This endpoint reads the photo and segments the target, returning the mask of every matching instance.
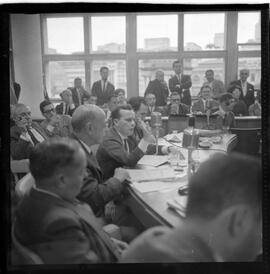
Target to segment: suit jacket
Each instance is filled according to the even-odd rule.
[[[33,147],[32,143],[26,141],[20,138],[21,132],[22,134],[22,129],[16,125],[14,125],[14,126],[10,128],[10,138],[11,142],[10,143],[11,155],[14,160],[19,160],[29,158],[29,155],[33,148]],[[41,126],[37,123],[33,121],[32,126],[38,133],[42,135],[42,136],[45,140],[49,138]]]
[[[247,83],[247,92],[245,96],[244,97],[241,85],[241,80],[238,80],[234,82],[233,85],[236,86],[236,85],[240,87],[241,94],[240,96],[240,100],[243,100],[246,104],[247,108],[252,104],[253,104],[255,100],[254,91],[254,86],[248,82]]]
[[[163,113],[165,116],[176,115],[185,115],[190,112],[189,110],[189,106],[182,103],[180,103],[178,109],[178,113],[176,114],[171,114],[171,104],[167,105],[164,109]]]
[[[47,126],[48,128],[49,123],[46,119],[41,122],[41,126],[49,137],[55,137],[57,136],[62,137],[66,137],[70,136],[72,130],[71,121],[71,117],[67,115],[59,115],[60,119],[58,124],[55,125],[52,131],[48,130]]]
[[[190,106],[191,105],[191,101],[190,88],[192,85],[191,77],[188,75],[186,75],[182,74],[181,77],[180,82],[176,75],[169,79],[169,88],[171,92],[178,92],[181,98],[181,102],[185,104]],[[176,85],[180,85],[180,89],[179,87],[176,87]]]
[[[201,98],[195,102],[194,103],[192,106],[192,112],[199,112],[206,113],[206,107],[205,109],[203,101]],[[218,102],[214,100],[209,100],[210,102],[210,107],[211,113],[217,110],[219,106]]]
[[[57,114],[61,114],[62,116],[62,114],[72,116],[73,113],[76,108],[76,107],[72,109],[69,108],[68,112],[64,113],[64,104],[63,102],[59,104],[55,107],[56,111]]]
[[[244,116],[248,116],[248,110],[246,105],[244,101],[242,100],[238,100],[238,102],[236,102],[232,110],[232,112],[233,112],[235,116],[240,116],[240,115]]]
[[[128,136],[127,140],[129,148],[129,152],[126,151],[124,147],[123,142],[120,136],[114,127],[111,127],[106,133],[104,137],[102,142],[98,148],[96,156],[100,166],[104,174],[105,179],[113,176],[115,168],[127,166],[128,167],[135,167],[137,163],[144,155],[143,151],[138,148],[138,144],[142,137],[135,136],[135,132],[140,132],[139,135],[142,136],[142,133],[138,127],[135,127],[136,131],[134,129],[134,133],[132,136]],[[156,150],[155,145],[150,144],[147,149],[146,154],[154,154]],[[158,149],[159,154],[161,154],[161,146],[159,146]]]
[[[151,116],[151,113],[153,112],[161,112],[159,113],[163,114],[164,111],[164,107],[158,106],[154,106],[154,108],[151,112],[149,106],[148,108],[146,116]]]
[[[167,227],[161,226],[163,227],[157,227],[151,228],[141,234],[130,244],[128,249],[123,254],[120,260],[121,263],[149,263],[158,262],[164,263],[175,262],[173,263],[182,262],[213,262],[215,261],[213,253],[207,244],[197,235],[189,230],[176,228],[172,229]]]
[[[114,92],[115,88],[113,84],[108,81],[107,84],[106,88],[104,92],[102,92],[102,84],[101,80],[94,82],[91,90],[91,94],[97,96],[97,105],[100,106],[101,106],[108,102],[109,100],[110,95]]]
[[[79,100],[78,94],[76,88],[74,87],[72,88],[68,88],[71,90],[72,94],[73,101],[75,105],[75,107],[77,107],[82,104],[84,99],[88,99],[90,96],[90,95],[85,89],[81,88],[79,89],[81,100]]]
[[[156,106],[164,106],[166,105],[166,101],[169,94],[169,91],[167,86],[168,85],[164,86],[163,85],[159,80],[155,79],[155,80],[149,82],[149,83],[145,91],[145,92],[144,96],[149,93],[151,93],[155,94],[156,98]]]
[[[211,83],[207,82],[206,82],[202,85],[208,85],[212,87],[212,97],[216,99],[217,99],[223,94],[226,92],[224,84],[221,80],[214,79]],[[200,91],[198,95],[200,96],[201,92]]]
[[[16,219],[14,227],[14,232],[17,240],[23,245],[27,247],[41,257],[45,264],[80,264],[104,262],[115,262],[119,256],[117,248],[109,237],[102,229],[99,225],[90,207],[77,201],[73,203],[69,202],[57,197],[32,188],[29,194],[24,197],[16,212]]]
[[[235,120],[234,116],[235,117],[233,112],[228,112],[225,117],[224,117],[220,115],[219,114],[216,120],[216,128],[218,129],[222,129],[223,127],[223,125],[228,126],[230,128],[236,127],[235,126]]]
[[[248,111],[250,116],[261,116],[261,107],[260,109],[258,105],[254,103],[255,104],[250,105]]]
[[[77,198],[80,200],[89,204],[94,212],[96,216],[101,216],[103,213],[105,204],[115,199],[118,199],[122,193],[124,189],[124,185],[117,179],[112,177],[105,181],[103,173],[94,155],[89,153],[85,148],[81,141],[76,137],[73,133],[71,136],[76,140],[77,140],[85,152],[87,157],[87,175],[84,180],[84,183],[81,189],[80,193]]]

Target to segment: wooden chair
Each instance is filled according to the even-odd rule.
[[[232,133],[237,135],[237,144],[234,150],[235,151],[255,156],[258,156],[259,152],[261,135],[261,128],[231,128],[230,130]]]

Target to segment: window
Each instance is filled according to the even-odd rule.
[[[79,54],[83,53],[84,49],[84,45],[83,22],[83,17],[68,17],[66,18],[46,18],[47,32],[47,37],[45,37],[45,54]]]
[[[170,79],[174,74],[174,73],[172,69],[172,63],[176,60],[174,59],[154,59],[150,60],[139,60],[139,94],[140,96],[144,96],[145,91],[150,81],[155,79],[155,72],[158,70],[163,70],[164,72],[164,79],[168,85],[169,78]]]
[[[225,76],[224,59],[222,58],[211,58],[207,59],[205,58],[195,59],[191,59],[188,58],[184,59],[184,66],[183,73],[186,74],[190,75],[192,80],[191,95],[196,97],[199,92],[201,87],[206,80],[205,78],[205,74],[206,70],[211,69],[214,71],[214,78],[218,80],[220,80],[224,83]]]
[[[92,47],[92,53],[124,53],[126,50],[126,34],[125,36],[126,31],[125,16],[102,16],[97,17],[91,17],[91,25]]]
[[[178,24],[177,15],[138,15],[137,18],[137,51],[152,51],[156,52],[161,51],[177,51],[177,46],[178,36],[177,29],[178,31],[177,24]]]
[[[46,71],[46,85],[48,94],[50,98],[57,99],[59,98],[59,94],[65,89],[69,87],[73,87],[75,77],[81,77],[84,86],[85,82],[85,68],[84,61],[51,61],[46,64],[45,73]]]
[[[251,57],[253,58],[239,58],[238,61],[238,74],[237,76],[239,80],[240,69],[248,68],[250,72],[249,74],[249,78],[246,80],[255,86],[253,87],[260,89],[261,71],[261,58]]]
[[[255,45],[261,43],[261,39],[260,14],[259,12],[242,12],[238,13],[238,25],[237,40],[238,44],[248,44],[239,46],[239,50],[260,50],[260,45]],[[247,45],[250,44],[252,45]]]
[[[204,14],[195,13],[193,14],[184,14],[184,50],[187,51],[217,50],[225,50],[224,19],[224,13],[212,13]]]
[[[101,60],[103,61],[93,61],[91,67],[91,77],[92,83],[91,88],[95,81],[100,80],[100,69],[103,65],[109,68],[109,75],[108,79],[115,87],[115,89],[120,88],[127,90],[126,79],[126,62],[123,60],[111,60],[105,61]]]

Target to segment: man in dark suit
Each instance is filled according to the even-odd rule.
[[[35,145],[42,142],[48,138],[47,134],[45,132],[41,126],[37,123],[32,121],[31,115],[31,111],[29,107],[22,104],[18,104],[14,106],[13,117],[15,125],[10,128],[10,132],[11,144],[10,142],[11,150],[11,155],[14,160],[18,160],[28,158],[31,151]]]
[[[235,102],[232,111],[233,112],[235,116],[248,116],[248,110],[246,105],[244,101],[240,99],[241,93],[241,87],[239,86],[235,86],[230,90],[228,92],[232,93],[232,97],[233,95]]]
[[[191,77],[188,75],[186,75],[182,74],[182,69],[180,61],[179,62],[178,60],[173,62],[173,69],[175,73],[175,75],[170,79],[169,80],[169,88],[171,92],[178,92],[180,96],[181,100],[181,102],[189,106],[191,105],[191,100],[190,89],[192,85]]]
[[[205,85],[204,84],[201,88],[200,92],[201,98],[195,102],[194,103],[192,106],[192,112],[194,112],[196,114],[203,114],[207,112],[208,111],[210,111],[210,114],[216,111],[219,107],[219,103],[215,100],[212,99],[211,96],[212,91],[211,86]]]
[[[239,86],[240,88],[241,93],[240,98],[242,100],[246,103],[248,109],[250,105],[254,103],[255,99],[254,92],[254,86],[246,80],[249,76],[249,70],[247,69],[243,69],[241,70],[240,71],[240,79],[236,81],[231,82],[230,85],[231,86]]]
[[[89,99],[90,95],[83,87],[81,78],[78,78],[78,77],[74,79],[74,87],[72,88],[68,88],[71,90],[72,94],[72,98],[75,105],[75,107],[77,107],[82,104]]]
[[[55,109],[57,114],[62,114],[72,116],[73,113],[75,109],[75,105],[73,102],[72,93],[70,89],[67,89],[60,93],[60,96],[63,101],[63,102],[57,105]]]
[[[149,93],[146,93],[144,98],[148,108],[147,115],[147,116],[151,116],[152,112],[158,112],[163,113],[163,107],[159,106],[156,105],[156,97],[154,93],[153,93],[147,92]]]
[[[120,242],[113,240],[103,231],[90,207],[86,204],[79,202],[76,198],[80,191],[83,181],[87,161],[84,151],[76,141],[69,139],[63,138],[61,139],[52,139],[37,146],[30,155],[30,170],[35,180],[35,186],[30,191],[29,195],[26,195],[16,211],[16,219],[14,227],[14,233],[17,240],[24,246],[35,252],[42,260],[46,264],[78,264],[116,262],[119,257],[119,247],[128,246],[123,243],[119,246]]]
[[[167,116],[174,115],[185,115],[189,113],[190,112],[189,108],[190,110],[189,106],[184,104],[180,102],[180,97],[179,93],[175,92],[173,92],[170,97],[170,104],[164,108],[163,114]]]
[[[167,84],[164,80],[164,73],[162,70],[158,70],[157,72],[156,70],[155,80],[150,81],[145,91],[145,95],[144,96],[148,93],[150,93],[155,94],[156,100],[156,106],[165,106],[167,101],[167,98],[169,94],[169,92]]]
[[[180,225],[173,228],[163,226],[151,228],[142,234],[133,241],[120,260],[123,263],[151,263],[206,262],[211,262],[254,261],[256,257],[262,249],[262,173],[260,161],[245,155],[216,153],[208,160],[202,163],[197,171],[191,178],[189,183],[187,204],[185,210],[185,218],[181,218]]]
[[[108,102],[110,95],[114,92],[115,88],[113,84],[108,81],[109,70],[108,67],[101,67],[100,70],[101,80],[94,82],[94,83],[91,90],[91,94],[96,95],[97,97],[97,104],[98,106],[102,106],[106,103]]]
[[[104,111],[100,107],[88,104],[90,105],[82,105],[76,109],[72,117],[73,138],[78,141],[80,145],[85,152],[87,157],[87,176],[85,176],[83,185],[79,194],[78,199],[89,204],[97,217],[105,217],[110,220],[112,213],[107,210],[106,204],[115,200],[123,198],[126,183],[129,176],[126,170],[119,168],[116,169],[110,178],[105,179],[102,171],[96,158],[91,149],[91,146],[98,144],[102,141],[104,131],[106,124]],[[115,223],[120,226],[121,233],[124,240],[129,241],[137,235],[137,232],[128,227],[129,218],[127,222],[121,223]]]

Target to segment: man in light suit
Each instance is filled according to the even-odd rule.
[[[121,248],[126,248],[127,245],[117,240],[112,240],[103,230],[99,224],[91,208],[86,204],[79,202],[76,198],[80,191],[85,173],[86,164],[87,164],[85,153],[77,142],[66,138],[60,139],[51,139],[35,147],[30,156],[30,170],[35,180],[35,186],[30,191],[29,195],[26,195],[16,211],[16,218],[14,228],[14,233],[17,240],[24,246],[35,252],[42,260],[46,264],[71,264],[106,263],[116,262],[120,256]]]
[[[180,96],[181,100],[181,102],[189,106],[191,105],[191,100],[190,89],[192,85],[191,77],[188,75],[186,75],[182,74],[182,67],[180,61],[179,62],[178,60],[173,62],[173,69],[175,73],[175,75],[170,79],[169,80],[169,88],[171,92],[178,92]]]
[[[75,109],[75,104],[73,103],[72,92],[70,89],[66,89],[60,93],[60,97],[64,101],[57,105],[55,109],[57,114],[62,114],[72,116],[73,113]]]
[[[240,100],[242,100],[246,103],[247,107],[247,108],[254,103],[255,99],[254,92],[254,86],[246,80],[249,76],[249,70],[247,69],[243,69],[241,70],[240,71],[240,79],[236,81],[231,82],[230,85],[231,86],[239,86],[241,91]]]
[[[155,94],[156,102],[156,106],[165,106],[167,101],[167,98],[169,94],[169,92],[167,84],[164,80],[164,72],[161,70],[157,70],[155,76],[155,80],[150,81],[145,91],[145,95],[144,96],[148,93],[150,93]]]
[[[147,116],[151,116],[152,112],[158,112],[163,113],[163,109],[164,109],[163,107],[159,106],[156,105],[156,97],[154,93],[153,93],[147,92],[149,93],[146,93],[144,98],[146,103],[148,107]]]
[[[41,126],[37,123],[32,121],[31,115],[31,111],[29,107],[25,105],[20,103],[15,105],[13,111],[13,117],[15,125],[10,128],[10,135],[11,141],[10,145],[11,149],[11,155],[14,160],[19,160],[28,158],[30,153],[36,144],[40,143],[49,138]]]
[[[256,256],[261,252],[262,246],[262,173],[260,161],[245,155],[217,153],[201,164],[198,170],[191,178],[189,183],[187,204],[184,213],[186,218],[181,218],[179,225],[173,228],[163,226],[151,228],[142,234],[131,243],[129,247],[123,255],[120,262],[125,263],[156,263],[201,262],[232,262],[255,261]]]
[[[219,107],[219,103],[215,100],[211,99],[211,94],[212,94],[211,90],[212,90],[210,86],[206,85],[205,85],[201,87],[200,95],[201,93],[201,98],[195,102],[194,103],[192,106],[192,112],[199,114],[206,113],[208,109],[210,112],[210,114],[216,111]]]
[[[72,98],[75,105],[75,107],[77,107],[82,104],[89,99],[90,95],[83,87],[81,78],[78,77],[74,79],[74,87],[72,88],[68,88],[71,90],[72,94]]]
[[[114,92],[115,88],[113,84],[108,81],[109,70],[108,67],[101,67],[100,70],[101,80],[94,82],[94,83],[91,90],[91,94],[96,95],[97,97],[97,104],[98,106],[102,106],[106,103],[108,102],[110,95]]]

